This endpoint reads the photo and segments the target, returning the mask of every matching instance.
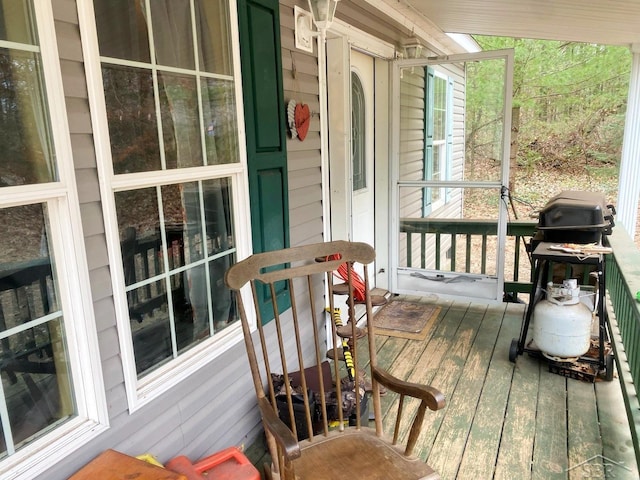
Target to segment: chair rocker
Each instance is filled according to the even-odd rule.
[[[367,267],[375,258],[375,251],[367,244],[342,241],[336,241],[256,254],[232,266],[226,273],[226,284],[237,293],[249,283],[253,302],[243,298],[250,293],[236,294],[249,362],[272,462],[265,470],[266,478],[289,480],[381,479],[440,479],[436,472],[413,454],[427,408],[437,410],[445,407],[444,395],[433,387],[401,381],[377,366],[375,338]],[[339,359],[338,346],[344,344],[345,356],[348,349],[353,362],[347,366],[339,361],[328,367],[326,360],[324,289],[328,287],[330,311],[334,311],[333,272],[345,263],[347,267],[348,303],[350,333],[340,333],[348,342],[336,337],[336,325],[331,321],[333,359]],[[356,342],[354,280],[357,268],[361,272],[365,285],[364,316],[358,323],[367,330],[366,338]],[[383,423],[393,425],[381,408],[380,393],[382,386],[392,393],[384,404],[396,404],[396,417],[392,441],[383,434]],[[263,326],[261,312],[256,307],[259,297],[273,304],[274,321]],[[406,396],[420,400],[416,411],[403,410]],[[404,449],[398,444],[402,425],[410,425]],[[369,428],[368,403],[373,406],[375,428]],[[279,314],[277,306],[283,300],[290,302],[290,308]],[[355,402],[355,409],[343,411],[348,397]],[[257,325],[256,344],[252,335],[253,325]],[[281,387],[273,381],[280,374]]]

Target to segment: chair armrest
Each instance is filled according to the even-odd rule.
[[[282,453],[287,460],[292,460],[300,457],[301,453],[300,447],[296,438],[291,431],[278,416],[274,411],[273,407],[266,397],[258,398],[258,404],[265,429],[272,434]]]
[[[431,386],[408,382],[398,379],[385,370],[378,367],[372,367],[372,375],[375,380],[394,392],[416,398],[426,402],[428,408],[435,411],[445,407],[445,397],[443,393],[437,389]]]
[[[405,395],[411,397],[422,400],[421,401],[411,425],[404,454],[407,456],[412,456],[423,422],[426,409],[439,410],[445,406],[445,399],[444,394],[437,389],[430,386],[403,381],[395,377],[385,370],[377,367],[372,367],[372,375],[374,380],[380,383],[389,389],[401,395],[401,400],[398,406],[398,410],[393,438],[393,444],[395,445],[399,436],[399,429],[402,412],[403,399]]]

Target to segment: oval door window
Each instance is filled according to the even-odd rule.
[[[366,145],[365,124],[365,113],[366,109],[364,91],[361,80],[355,72],[351,72],[351,92],[352,114],[351,135],[352,133],[352,171],[353,191],[361,190],[367,187],[366,180],[365,145]]]

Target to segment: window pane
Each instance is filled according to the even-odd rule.
[[[232,74],[232,58],[230,40],[228,2],[224,0],[215,0],[211,1],[197,0],[195,3],[198,40],[200,55],[200,69],[207,72],[228,75]]]
[[[401,187],[399,192],[400,204],[399,216],[400,228],[398,243],[400,251],[399,260],[399,268],[421,268],[462,273],[497,275],[497,261],[496,234],[486,235],[484,229],[481,233],[457,234],[449,225],[462,219],[484,221],[497,219],[500,206],[500,188],[450,188],[451,199],[446,209],[434,210],[426,219],[423,215],[421,205],[422,187]],[[439,279],[435,278],[431,281],[435,285]],[[460,281],[462,288],[466,281]],[[523,262],[527,261],[523,255]]]
[[[190,0],[154,0],[150,2],[153,26],[156,62],[160,65],[191,69],[195,68],[190,4]]]
[[[238,137],[238,121],[236,113],[235,85],[234,80],[211,78],[211,74],[232,76],[229,6],[225,0],[206,1],[202,0],[158,0],[151,2],[124,2],[120,8],[107,0],[96,0],[96,11],[100,49],[103,59],[104,90],[112,145],[113,169],[116,174],[239,162]],[[134,60],[148,64],[147,69],[121,65],[126,60]],[[183,69],[180,74],[155,70],[164,65]],[[155,50],[149,53],[148,30],[153,32]],[[160,109],[160,116],[156,115],[156,104]],[[193,31],[198,35],[194,46]],[[128,50],[129,43],[133,44],[133,52]],[[158,132],[162,132],[162,139],[158,139]],[[146,14],[147,5],[152,15]],[[190,11],[192,2],[196,11]]]
[[[442,143],[440,143],[433,146],[433,167],[432,180],[442,180],[440,170],[440,165],[443,158],[445,145]],[[441,188],[430,188],[431,196],[431,202],[434,203],[440,200],[441,194]]]
[[[224,282],[224,274],[235,259],[230,182],[227,178],[160,186],[162,206],[158,207],[157,188],[150,188],[116,193],[116,206],[121,235],[121,243],[130,320],[133,337],[137,374],[144,374],[238,320],[232,294]],[[165,238],[166,254],[163,249],[161,238]],[[204,231],[202,213],[204,211]]]
[[[165,285],[165,281],[161,280],[136,289],[131,290],[127,293],[130,316],[130,321],[137,375],[159,366],[172,357],[171,330],[167,297]]]
[[[51,313],[59,308],[52,273],[52,259],[49,252],[48,241],[48,221],[44,207],[41,203],[10,208],[0,209],[0,246],[0,287],[3,308],[0,312],[0,329],[11,328]]]
[[[201,207],[198,185],[193,182],[185,184],[168,185],[162,187],[163,210],[167,244],[170,252],[170,269],[174,269],[199,260],[203,258],[204,254]]]
[[[509,162],[509,158],[503,158],[504,152],[503,148],[504,142],[510,140],[504,138],[504,114],[511,114],[504,111],[505,76],[506,68],[504,57],[465,63],[466,74],[464,86],[465,96],[465,112],[464,116],[465,126],[464,179],[468,181],[502,181],[502,166],[505,162]]]
[[[433,145],[433,158],[432,173],[431,180],[442,180],[440,173],[440,169],[444,154],[445,154],[445,144],[441,141]]]
[[[214,327],[216,332],[226,327],[238,319],[234,305],[233,296],[224,281],[224,275],[226,271],[235,261],[232,215],[231,190],[228,179],[218,179],[203,182],[205,205],[205,215],[208,243],[210,243],[208,251],[215,255],[226,254],[210,262],[209,268]]]
[[[227,178],[204,181],[203,186],[207,242],[207,250],[209,254],[216,254],[234,248],[235,243],[233,237],[234,230],[232,220],[231,187]]]
[[[446,131],[446,121],[447,117],[446,110],[447,101],[446,103],[447,84],[446,80],[440,77],[436,76],[434,78],[434,107],[433,105],[434,113],[434,140],[441,140],[445,139]]]
[[[0,149],[2,153],[0,164],[0,186],[22,185],[55,181],[57,177],[49,121],[49,117],[43,85],[39,55],[12,49],[0,48]]]
[[[239,162],[238,141],[238,122],[236,113],[235,88],[234,82],[214,79],[202,79],[202,95],[203,117],[206,128],[205,133],[205,141],[207,152],[207,165],[213,165]]]
[[[172,282],[183,286],[182,290],[176,292],[173,299],[174,305],[174,314],[178,347],[179,352],[187,349],[199,341],[210,337],[210,328],[205,265],[201,265],[190,269],[175,276],[180,278]]]
[[[14,42],[33,45],[37,43],[35,29],[33,23],[31,1],[16,1],[6,2],[0,3],[0,40],[6,40]]]
[[[157,123],[153,87],[153,81],[151,71],[147,70],[103,64],[103,80],[112,154],[113,167],[115,174],[157,170],[161,168]]]
[[[76,413],[63,327],[62,313],[57,300],[57,284],[53,259],[49,247],[49,221],[44,203],[0,209],[0,246],[0,348],[2,383],[0,390],[0,418],[4,435],[0,440],[0,451],[11,454],[22,446]]]
[[[70,418],[75,412],[68,361],[63,336],[61,319],[56,319],[19,333],[2,339],[2,384],[3,400],[6,404],[13,446],[16,450],[50,430],[53,425],[58,426],[61,420]],[[7,452],[7,439],[1,438],[0,448],[3,452]],[[4,428],[4,434],[8,433],[10,429]]]
[[[229,267],[235,263],[235,254],[230,254],[219,258],[209,263],[211,284],[211,293],[213,308],[213,312],[214,328],[216,333],[238,320],[235,298],[230,290],[226,285],[224,281],[224,276]]]
[[[164,272],[164,265],[162,255],[162,247],[160,233],[160,221],[156,191],[155,187],[131,191],[117,192],[115,196],[123,262],[123,267],[126,286],[151,278]]]
[[[227,0],[160,0],[123,3],[121,9],[106,0],[97,0],[96,11],[100,49],[103,56],[103,81],[111,142],[114,174],[119,174],[232,163],[239,162],[238,124],[234,79],[211,78],[212,74],[229,76],[233,75],[229,7]],[[116,65],[112,59],[133,60],[146,64],[146,68]],[[147,39],[149,30],[153,32],[154,41],[152,51]],[[179,73],[167,72],[165,66],[182,69]],[[198,34],[194,44],[193,32]]]
[[[158,85],[162,116],[162,125],[166,164],[168,168],[183,168],[203,165],[202,154],[202,142],[196,86],[195,78],[187,76],[158,73]]]
[[[94,5],[100,52],[102,56],[145,62],[150,62],[149,40],[144,9],[146,4],[142,1],[120,0],[94,0]]]

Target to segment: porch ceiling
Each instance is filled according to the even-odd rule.
[[[394,3],[425,17],[447,33],[457,33],[582,42],[615,45],[629,45],[640,42],[640,2],[636,0],[445,0],[384,0],[388,3]]]

